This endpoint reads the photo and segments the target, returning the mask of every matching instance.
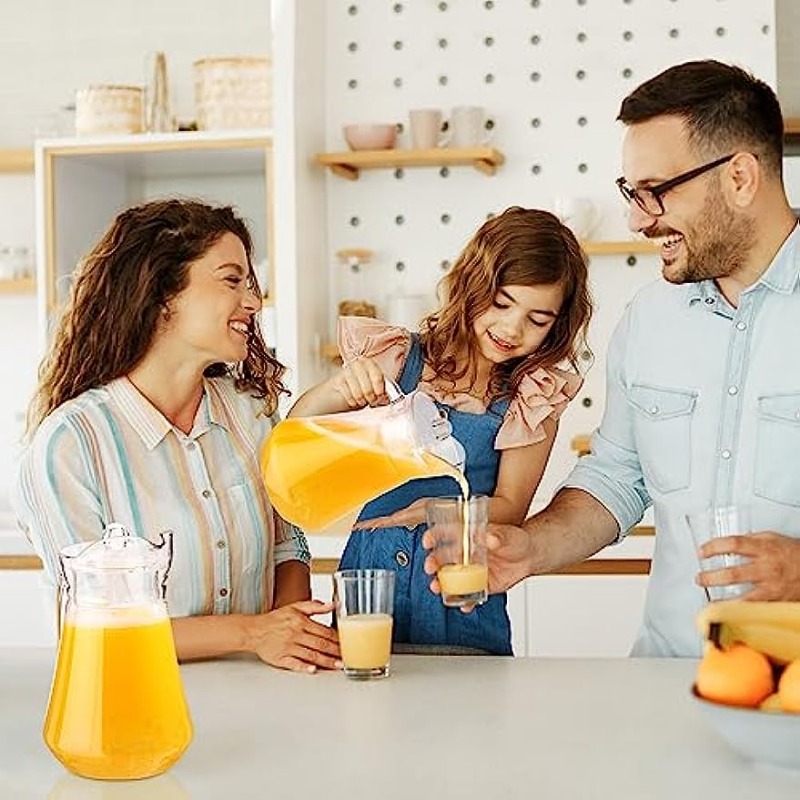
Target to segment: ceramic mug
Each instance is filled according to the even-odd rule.
[[[585,239],[590,237],[600,220],[599,210],[590,198],[579,196],[560,196],[555,199],[553,209],[563,224],[570,228],[579,239]]]
[[[452,148],[463,148],[478,147],[486,144],[491,136],[491,131],[487,131],[485,126],[486,120],[485,108],[479,106],[457,106],[452,109],[449,120],[447,145]]]
[[[440,146],[443,140],[441,133],[442,121],[442,113],[439,109],[425,108],[409,110],[409,130],[412,149],[432,149]]]

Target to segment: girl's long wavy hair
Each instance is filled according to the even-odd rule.
[[[486,221],[473,236],[439,286],[440,308],[424,319],[421,328],[421,339],[426,361],[438,378],[454,383],[466,376],[473,377],[478,353],[473,327],[474,321],[492,305],[499,289],[504,286],[560,285],[563,290],[563,302],[558,315],[546,338],[535,352],[525,357],[494,365],[490,376],[487,400],[515,394],[523,377],[541,367],[566,366],[579,373],[578,357],[592,360],[585,336],[593,308],[588,283],[588,261],[572,231],[547,211],[514,206]]]
[[[28,429],[32,433],[47,416],[64,403],[86,391],[128,374],[148,352],[172,299],[188,286],[190,266],[204,255],[227,232],[239,237],[247,254],[249,288],[261,295],[252,265],[253,243],[247,226],[230,206],[212,206],[197,200],[169,199],[146,202],[121,212],[78,267],[68,302],[58,324],[50,350],[41,364],[37,389],[29,412]],[[232,365],[221,363],[211,365],[204,371],[208,377],[231,375],[238,391],[248,391],[265,401],[265,413],[274,412],[280,395],[288,392],[281,380],[286,368],[269,353],[255,316],[249,323],[247,359]]]

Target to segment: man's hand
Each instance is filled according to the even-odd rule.
[[[699,572],[695,581],[702,587],[718,587],[730,584],[751,583],[753,588],[741,597],[748,600],[793,601],[800,600],[800,540],[770,531],[716,538],[704,544],[698,553],[702,559],[723,555],[738,555],[748,559],[747,563],[722,569]]]
[[[499,593],[507,590],[531,574],[531,559],[533,538],[531,534],[520,527],[509,525],[489,524],[487,534],[487,557],[490,593]],[[436,558],[435,549],[426,556],[424,567],[426,574],[435,576],[440,566]],[[430,532],[426,530],[422,540],[423,546],[430,551],[436,542]],[[440,593],[438,582],[434,577],[429,586],[434,593]]]

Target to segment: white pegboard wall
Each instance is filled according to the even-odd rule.
[[[566,194],[589,195],[601,209],[603,219],[595,238],[626,238],[625,217],[612,183],[619,173],[620,128],[614,121],[619,102],[635,85],[671,63],[701,56],[739,61],[773,84],[776,76],[772,0],[505,0],[440,2],[429,0],[391,2],[331,0],[327,6],[327,145],[330,150],[344,149],[341,127],[348,122],[391,121],[407,127],[407,110],[416,107],[440,107],[446,116],[453,105],[482,104],[495,127],[492,142],[508,159],[495,177],[489,179],[468,168],[450,168],[445,177],[436,169],[405,169],[398,178],[393,170],[366,172],[354,184],[332,178],[329,183],[331,251],[348,246],[367,246],[378,254],[373,267],[373,301],[381,303],[381,292],[399,282],[413,291],[428,290],[441,272],[437,265],[452,258],[483,218],[511,204],[552,207],[555,196]],[[397,146],[409,146],[405,131]],[[401,274],[394,270],[397,262],[407,267]]]
[[[354,183],[332,176],[327,178],[329,269],[336,300],[357,292],[384,311],[389,290],[428,294],[433,304],[434,288],[444,269],[487,216],[514,204],[552,209],[557,195],[588,195],[601,210],[601,221],[592,239],[628,239],[625,210],[612,183],[620,173],[622,129],[615,119],[621,99],[637,85],[671,64],[696,58],[716,58],[741,64],[774,86],[777,75],[773,0],[424,0],[328,0],[326,46],[327,150],[345,150],[341,127],[351,122],[397,122],[407,128],[409,108],[438,107],[446,119],[453,105],[483,105],[494,126],[492,144],[504,153],[507,162],[490,178],[468,167],[364,171]],[[580,398],[562,421],[554,467],[549,472],[542,490],[555,486],[571,463],[569,441],[575,433],[591,431],[599,420],[604,390],[604,351],[620,312],[636,288],[660,274],[657,257],[641,257],[629,268],[623,255],[592,259],[592,278],[598,309],[590,336],[596,359]],[[358,276],[350,275],[334,258],[336,249],[361,246],[375,251],[373,262]],[[405,129],[398,138],[398,147],[410,147]],[[331,302],[331,333],[336,308]]]

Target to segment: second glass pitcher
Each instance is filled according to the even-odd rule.
[[[128,532],[122,525],[110,524],[99,541],[72,545],[61,551],[62,587],[65,599],[57,661],[44,728],[44,740],[57,759],[73,773],[84,777],[117,780],[144,778],[163,772],[179,759],[192,740],[192,726],[180,677],[170,621],[164,600],[165,582],[171,559],[171,534],[158,545]]]
[[[278,423],[262,449],[261,466],[271,501],[282,517],[310,532],[321,532],[343,518],[353,518],[367,502],[412,479],[448,475],[454,478],[466,496],[469,490],[462,471],[465,457],[463,446],[452,436],[451,426],[430,397],[418,390],[404,396],[392,382],[387,381],[387,392],[391,399],[390,404],[347,412],[301,418],[289,418]]]

